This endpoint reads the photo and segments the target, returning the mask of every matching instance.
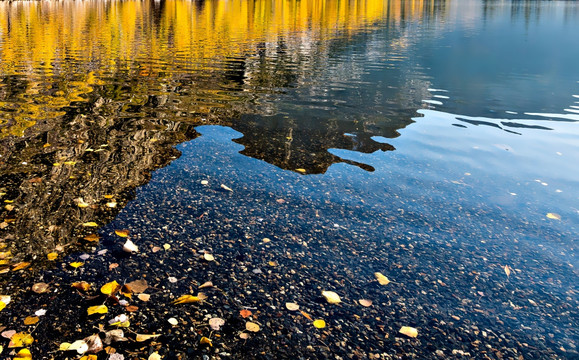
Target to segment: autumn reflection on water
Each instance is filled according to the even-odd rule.
[[[236,141],[246,146],[243,154],[264,160],[282,168],[311,174],[325,172],[332,163],[345,161],[371,171],[371,166],[342,159],[326,151],[332,147],[365,152],[393,150],[392,145],[374,142],[371,136],[398,137],[397,130],[409,124],[426,86],[404,87],[404,76],[393,77],[392,91],[368,104],[368,113],[343,103],[360,101],[363,69],[348,66],[356,59],[341,56],[343,50],[369,39],[378,26],[392,26],[392,51],[375,60],[400,61],[396,34],[404,29],[405,20],[444,16],[446,2],[434,1],[252,1],[238,1],[8,2],[0,3],[0,192],[7,206],[2,210],[1,235],[16,256],[10,261],[16,262],[71,243],[95,230],[81,225],[90,221],[102,225],[113,219],[131,197],[132,190],[148,181],[153,170],[165,166],[180,154],[172,146],[197,137],[194,127],[200,124],[225,124],[245,135]],[[307,117],[277,106],[279,100],[288,97],[308,111]],[[390,102],[390,112],[378,118],[372,113],[381,102]],[[366,57],[371,49],[359,48],[353,56]],[[79,201],[90,205],[79,209]],[[323,86],[331,78],[330,87]]]

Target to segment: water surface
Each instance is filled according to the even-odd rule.
[[[158,291],[157,301],[139,305],[148,311],[133,314],[137,332],[167,333],[161,340],[165,356],[214,353],[195,336],[211,336],[201,324],[210,316],[224,317],[229,327],[213,345],[236,358],[273,356],[387,358],[395,356],[493,358],[572,358],[577,355],[577,262],[575,251],[579,221],[579,125],[579,5],[563,1],[235,1],[13,2],[0,4],[0,189],[5,204],[0,234],[5,251],[0,289],[14,298],[3,312],[0,324],[14,329],[7,319],[48,302],[26,290],[26,284],[48,279],[57,284],[87,279],[99,286],[107,280],[129,281],[146,276]],[[163,304],[209,279],[224,291],[212,294],[211,305],[186,316],[176,308],[167,313]],[[38,330],[40,340],[57,319],[85,313],[88,304],[77,300],[70,306],[55,305]],[[237,336],[245,327],[236,307],[251,307],[263,329],[246,343]],[[285,311],[287,301],[299,303],[306,312],[329,322],[326,331],[314,330],[306,317]],[[124,256],[115,229],[129,229],[141,253]],[[91,256],[78,272],[45,260],[46,254],[58,250],[58,264],[76,261],[84,251]],[[338,291],[346,304],[335,307],[325,305],[320,290]],[[61,324],[53,330],[61,341],[75,341],[73,324]],[[192,323],[195,333],[165,323],[169,315]],[[401,325],[418,327],[420,336],[412,340],[396,333]],[[374,281],[374,272],[384,272],[393,282],[384,288]],[[219,261],[209,264],[197,259],[204,251],[214,253]],[[87,243],[81,238],[96,231],[102,236],[100,244]],[[21,261],[31,262],[31,271],[10,271]],[[53,350],[49,341],[40,341],[32,351]],[[356,304],[361,297],[374,300],[371,309]],[[79,326],[84,337],[92,334],[89,323]],[[61,301],[69,303],[70,291],[61,289]],[[150,249],[171,245],[162,256]],[[96,221],[96,230],[82,224]]]

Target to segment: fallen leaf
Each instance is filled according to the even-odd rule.
[[[24,332],[14,334],[10,339],[10,342],[8,346],[8,348],[12,348],[25,347],[32,344],[34,340],[32,336],[28,333]]]
[[[338,294],[332,291],[322,291],[322,295],[324,296],[328,303],[333,304],[337,304],[341,302],[341,300]]]
[[[103,196],[105,197],[103,198],[108,199],[112,199],[114,196],[110,194],[107,194]]]
[[[251,336],[249,335],[251,334],[243,332],[239,334],[239,337],[242,339],[247,339]]]
[[[221,184],[220,187],[225,190],[228,191],[233,192],[233,189],[232,189],[227,186],[223,184]]]
[[[127,236],[131,233],[130,232],[129,230],[114,230],[115,234],[121,237],[129,237]]]
[[[42,316],[46,315],[46,312],[48,312],[44,309],[40,309],[36,311],[35,314],[37,316]]]
[[[161,336],[161,334],[136,334],[136,341],[138,342],[142,342],[157,338]]]
[[[72,343],[64,342],[59,345],[59,350],[62,351],[66,351],[70,348],[71,344]]]
[[[168,278],[169,282],[174,283],[175,283],[179,280],[175,277],[170,277]]]
[[[128,312],[134,312],[138,311],[139,307],[134,305],[128,305],[130,306],[126,306],[125,309]]]
[[[240,309],[240,315],[244,318],[246,318],[252,315],[252,312],[251,311],[246,309],[242,309],[241,311]]]
[[[58,253],[54,252],[52,252],[47,254],[47,258],[49,261],[53,261],[57,259],[58,257]]]
[[[124,337],[124,333],[122,329],[116,329],[105,332],[105,336],[104,343],[108,345],[109,345],[113,342],[123,341],[127,341],[128,339]]]
[[[161,247],[155,246],[152,248],[152,252],[155,253],[161,250]]]
[[[274,261],[270,261],[269,260],[268,265],[273,267],[277,266],[277,263]]]
[[[5,338],[9,339],[17,333],[16,330],[9,330],[2,332],[0,335]]]
[[[126,284],[135,293],[141,293],[145,291],[149,288],[147,281],[143,279],[139,279],[141,280],[135,280]]]
[[[222,326],[225,324],[225,320],[221,318],[215,317],[217,318],[211,318],[209,321],[209,325],[211,328],[212,329],[217,331],[220,330],[221,326]]]
[[[89,206],[89,204],[84,201],[83,198],[79,198],[75,199],[76,202],[78,207],[81,208],[85,208]]]
[[[178,324],[178,320],[174,318],[170,318],[167,320],[171,325],[176,326]]]
[[[362,299],[358,300],[360,304],[361,305],[366,307],[370,307],[372,305],[372,301],[370,300],[365,299]]]
[[[127,252],[128,253],[138,252],[138,246],[135,245],[131,240],[127,240],[123,246],[123,251]]]
[[[81,225],[84,227],[98,227],[98,224],[95,222],[86,222]]]
[[[215,260],[213,259],[215,259],[213,255],[208,253],[204,253],[204,255],[203,256],[205,260],[210,262]]]
[[[150,295],[148,294],[138,294],[137,297],[140,300],[145,302],[149,301],[150,297]]]
[[[15,207],[13,205],[7,204],[5,207],[6,210],[8,211],[12,211]]]
[[[153,352],[148,358],[148,360],[160,360],[162,359],[160,355],[159,356],[158,352]]]
[[[201,180],[200,184],[201,183],[203,185],[208,185],[209,181],[207,180]]]
[[[305,312],[301,310],[300,309],[300,313],[309,320],[312,321],[313,321],[313,319],[310,315]]]
[[[390,280],[385,276],[381,273],[379,272],[375,272],[374,274],[380,285],[388,285],[390,282]]]
[[[91,287],[92,286],[88,283],[84,281],[80,281],[82,282],[76,282],[71,284],[72,287],[85,292],[89,290]]]
[[[198,295],[197,296],[191,295],[184,295],[173,301],[173,305],[189,303],[200,302],[206,299],[208,297],[203,293],[198,293]]]
[[[24,348],[25,349],[22,349],[17,353],[13,359],[14,360],[31,360],[32,358],[30,351],[28,349]]]
[[[260,326],[258,324],[251,322],[247,322],[246,325],[246,330],[253,332],[259,332],[260,330]]]
[[[84,237],[85,240],[91,242],[95,242],[100,240],[100,236],[96,234],[91,234]]]
[[[87,309],[87,311],[88,315],[99,314],[103,314],[108,313],[108,309],[106,305],[99,305],[95,306],[92,306]]]
[[[213,346],[211,339],[210,339],[206,337],[202,337],[200,340],[201,345],[202,344],[206,344],[210,346]]]
[[[38,283],[35,283],[31,288],[32,291],[38,294],[40,294],[48,291],[49,285],[45,283],[41,282]]]
[[[406,326],[402,326],[399,332],[409,337],[416,338],[418,334],[418,332],[416,328]]]
[[[103,350],[103,344],[98,334],[94,334],[84,339],[84,341],[88,346],[88,348],[86,352],[91,353],[97,353]]]
[[[165,250],[169,250],[171,246],[170,244],[164,244],[163,247]]]
[[[39,319],[40,318],[36,317],[29,316],[24,319],[24,324],[27,325],[32,325],[37,323],[38,321],[39,323]]]
[[[510,266],[506,265],[504,267],[505,274],[506,272],[507,277],[509,277],[511,272],[509,267]]]
[[[119,266],[119,264],[117,263],[111,263],[109,266],[109,271],[111,271]]]
[[[213,287],[213,283],[210,281],[208,281],[199,286],[199,289],[207,288],[209,287]]]
[[[21,263],[14,264],[12,268],[12,271],[17,271],[22,270],[28,267],[31,264],[28,262],[19,262]]]
[[[118,291],[121,289],[121,285],[115,280],[111,282],[107,283],[102,286],[100,290],[102,294],[109,295],[113,295]]]
[[[559,214],[553,213],[549,213],[545,216],[550,219],[561,220],[561,216]]]
[[[68,265],[72,266],[70,267],[77,268],[84,265],[84,263],[82,262],[73,262]]]
[[[86,355],[81,357],[79,360],[96,360],[98,359],[97,355],[91,354],[90,355]]]
[[[295,311],[299,309],[299,305],[295,303],[290,302],[286,302],[288,303],[285,303],[286,308],[291,311]]]
[[[295,169],[295,171],[301,173],[301,174],[305,174],[306,172],[306,170],[302,168],[297,168],[299,169]]]
[[[110,208],[115,208],[117,206],[117,202],[111,201],[112,202],[108,202],[107,201],[106,206]]]
[[[319,328],[321,329],[326,327],[326,322],[324,320],[318,319],[313,322],[314,327]]]
[[[88,349],[88,344],[83,340],[78,340],[69,345],[70,346],[65,350],[70,351],[76,350],[78,354],[84,354]]]

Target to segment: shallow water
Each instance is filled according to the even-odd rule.
[[[16,288],[38,278],[70,279],[147,275],[156,279],[167,297],[188,287],[184,283],[166,284],[165,277],[219,281],[229,296],[263,311],[262,320],[281,316],[268,313],[299,297],[307,310],[327,319],[329,333],[318,336],[311,353],[304,337],[284,343],[274,325],[266,336],[275,344],[289,346],[283,353],[322,358],[354,353],[358,356],[458,356],[459,350],[481,358],[571,358],[577,355],[577,262],[575,251],[579,221],[579,66],[579,4],[557,1],[234,1],[16,2],[0,3],[0,191],[6,203],[0,235],[12,255],[6,260],[1,289],[22,304],[37,301]],[[335,289],[351,303],[361,296],[373,297],[380,310],[318,310],[319,290]],[[141,255],[122,257],[114,229],[131,229],[131,239],[141,247]],[[92,256],[78,274],[42,259],[57,248],[61,262],[76,261],[84,251]],[[94,220],[103,239],[98,245],[75,242],[94,230],[81,224]],[[422,337],[418,342],[396,337],[396,330],[403,325],[417,326]],[[372,284],[375,271],[381,271],[393,281],[392,291],[381,291]],[[214,268],[197,265],[196,254],[211,250],[221,263]],[[168,243],[177,253],[158,261],[149,249]],[[8,266],[22,261],[32,262],[30,280]],[[340,331],[348,338],[357,337],[357,346],[340,345]],[[362,319],[379,334],[358,328],[356,315]],[[232,303],[210,310],[225,318]],[[225,335],[223,343],[241,352],[240,345]],[[105,264],[120,263],[119,273],[110,274]],[[249,343],[255,351],[256,358],[264,345]],[[99,258],[94,251],[107,249],[110,254]],[[191,345],[199,355],[209,350]],[[278,264],[266,271],[270,260]]]

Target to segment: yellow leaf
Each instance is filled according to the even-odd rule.
[[[191,295],[184,295],[173,301],[174,306],[175,305],[179,304],[190,303],[199,302],[204,300],[208,297],[206,295],[202,293],[198,293],[198,295],[197,296]]]
[[[60,344],[59,349],[61,351],[66,351],[70,348],[71,344],[71,343],[64,342]]]
[[[105,197],[103,198],[110,199],[111,199],[115,196],[108,194],[103,196]]]
[[[84,263],[82,262],[73,262],[68,265],[72,266],[70,267],[77,268],[84,265]]]
[[[319,328],[321,329],[326,327],[326,322],[324,320],[318,319],[313,322],[314,327]]]
[[[6,303],[5,303],[2,301],[0,301],[0,311],[4,309],[6,307]]]
[[[0,295],[0,311],[6,307],[9,302],[10,304],[11,298],[12,297],[4,295]]]
[[[121,237],[128,237],[128,236],[130,232],[129,230],[115,230],[115,234]]]
[[[112,295],[118,291],[121,287],[119,283],[115,280],[114,280],[111,282],[107,283],[101,287],[100,292],[106,295]]]
[[[206,261],[214,261],[214,257],[213,255],[208,253],[204,253],[204,255],[203,256]]]
[[[112,202],[108,202],[107,201],[106,206],[110,208],[115,208],[117,206],[117,202],[111,201]]]
[[[326,298],[327,302],[331,304],[337,304],[341,302],[339,295],[332,291],[322,291],[322,295]]]
[[[8,346],[8,348],[12,348],[25,347],[32,344],[34,340],[32,336],[29,334],[25,332],[15,333],[10,339],[10,342]]]
[[[365,299],[362,299],[358,300],[360,304],[361,305],[365,307],[370,307],[372,305],[372,301],[370,300]]]
[[[94,242],[99,240],[100,238],[100,236],[96,234],[92,234],[84,237],[85,240],[90,242]]]
[[[381,273],[379,272],[374,273],[374,274],[380,285],[388,285],[390,282],[390,280],[385,276]]]
[[[553,213],[549,213],[545,216],[550,219],[561,220],[561,216],[559,214]]]
[[[53,261],[57,259],[58,255],[56,252],[52,252],[47,254],[47,258],[49,261]]]
[[[399,332],[409,337],[416,338],[418,334],[418,332],[416,328],[406,326],[402,326]]]
[[[260,330],[260,326],[258,324],[251,322],[247,322],[246,325],[246,330],[253,332],[259,332]]]
[[[81,357],[80,360],[97,360],[97,355],[91,354],[90,355],[86,355]]]
[[[35,324],[40,320],[38,319],[40,318],[36,317],[29,316],[24,319],[24,324],[27,325],[31,325]]]
[[[302,168],[299,168],[294,170],[300,173],[305,174],[306,172],[306,170]]]
[[[164,244],[163,247],[165,250],[169,250],[171,246],[169,245],[171,244]]]
[[[162,359],[160,355],[159,356],[158,352],[153,352],[148,358],[148,360],[160,360]]]
[[[95,222],[86,222],[81,225],[84,227],[98,227],[98,224]]]
[[[99,314],[103,314],[108,313],[108,309],[107,306],[103,305],[96,305],[98,306],[93,306],[88,308],[87,311],[88,315]]]
[[[142,342],[159,337],[161,334],[150,335],[144,334],[137,334],[136,337],[136,341],[138,342]]]
[[[208,344],[209,346],[213,346],[212,343],[211,339],[210,339],[206,337],[202,337],[200,341],[201,344]]]
[[[14,360],[31,360],[32,358],[30,351],[28,349],[24,348],[19,351],[13,359]]]
[[[511,272],[509,267],[510,266],[506,265],[504,267],[505,274],[506,272],[507,277],[509,277]]]
[[[21,262],[16,264],[12,267],[12,271],[15,271],[22,270],[28,267],[31,264],[28,262]]]

